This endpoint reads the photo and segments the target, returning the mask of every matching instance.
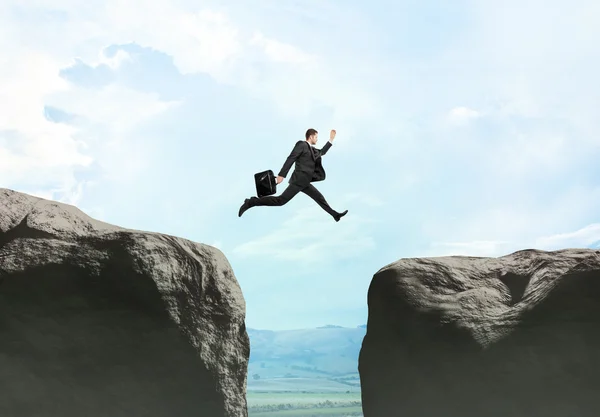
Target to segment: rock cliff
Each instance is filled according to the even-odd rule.
[[[246,378],[250,347],[245,325],[245,300],[226,257],[213,247],[166,235],[124,229],[92,219],[74,207],[0,188],[0,415],[14,417],[109,417],[246,417]]]
[[[525,250],[498,258],[452,257],[402,259],[383,268],[374,275],[368,293],[369,314],[366,334],[359,357],[364,417],[597,417],[600,407],[600,251],[570,249],[551,252]]]

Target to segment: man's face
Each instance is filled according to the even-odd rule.
[[[309,142],[314,145],[317,143],[318,137],[318,133],[314,134],[309,137]]]

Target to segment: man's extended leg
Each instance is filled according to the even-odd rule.
[[[318,204],[337,221],[347,213],[347,211],[340,213],[331,208],[322,194],[318,190],[314,185],[310,184],[301,190],[303,192],[314,200]]]
[[[293,184],[289,184],[287,188],[279,196],[275,196],[251,197],[250,199],[246,199],[244,203],[240,208],[238,216],[241,216],[245,211],[251,207],[258,206],[281,206],[285,204],[295,196],[302,188],[297,185]]]

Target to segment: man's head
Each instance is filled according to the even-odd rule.
[[[317,143],[318,138],[318,134],[317,130],[311,128],[307,130],[305,134],[305,137],[308,142],[313,145]]]

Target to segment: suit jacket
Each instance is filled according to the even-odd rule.
[[[320,149],[314,148],[305,140],[299,140],[296,144],[284,163],[278,175],[285,178],[295,161],[295,168],[290,179],[289,183],[301,186],[307,186],[312,182],[325,180],[326,176],[321,157],[326,154],[332,145],[329,141]]]

